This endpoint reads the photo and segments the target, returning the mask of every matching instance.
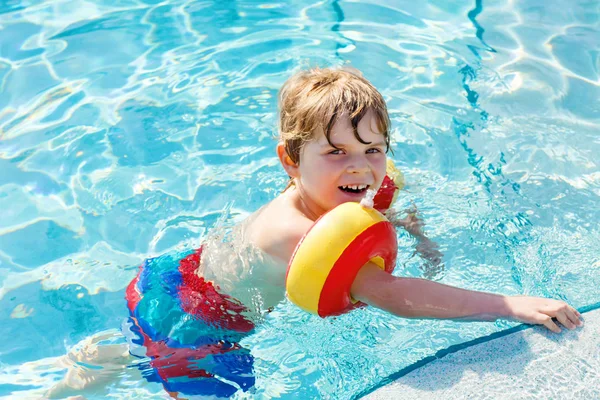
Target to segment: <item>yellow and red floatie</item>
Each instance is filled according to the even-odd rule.
[[[288,297],[292,302],[304,310],[322,317],[342,314],[364,304],[351,298],[350,289],[358,272],[367,262],[372,261],[389,274],[394,270],[398,248],[394,226],[382,215],[392,206],[404,184],[404,176],[397,170],[392,161],[388,159],[386,176],[373,201],[375,208],[365,207],[358,203],[343,203],[320,217],[299,242],[289,263],[286,278],[286,289]]]
[[[396,200],[400,191],[404,186],[404,177],[401,171],[398,170],[391,159],[387,159],[386,170],[386,175],[374,199],[374,208],[385,214],[385,213]]]
[[[367,262],[371,261],[390,274],[394,270],[397,253],[397,245],[395,229],[383,214],[390,208],[404,185],[403,173],[396,169],[392,160],[388,159],[385,178],[373,200],[373,209],[354,202],[344,203],[320,217],[299,242],[289,263],[286,278],[286,289],[289,300],[304,310],[322,317],[342,314],[364,304],[351,298],[350,289],[358,272]]]
[[[373,208],[363,207],[359,203],[350,202],[342,204],[320,217],[305,235],[296,248],[288,267],[286,282],[287,297],[295,304],[306,311],[323,317],[342,314],[363,304],[351,298],[350,289],[358,272],[367,262],[372,261],[389,274],[394,270],[397,253],[396,233],[393,226],[382,214]]]

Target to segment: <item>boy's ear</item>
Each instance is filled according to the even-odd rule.
[[[280,162],[283,167],[288,175],[293,178],[299,177],[298,165],[294,162],[288,154],[283,143],[279,143],[276,149]]]

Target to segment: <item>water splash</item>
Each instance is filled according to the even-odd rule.
[[[366,192],[365,197],[361,200],[360,205],[366,208],[373,208],[374,206],[374,198],[377,192],[373,189],[368,189]]]

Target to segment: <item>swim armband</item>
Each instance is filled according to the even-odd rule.
[[[371,261],[390,274],[394,270],[397,253],[396,233],[393,226],[379,211],[353,202],[347,202],[338,206],[320,217],[299,242],[289,263],[286,278],[286,289],[288,297],[292,302],[304,310],[322,317],[342,314],[363,304],[351,298],[350,290],[358,272],[367,262]]]
[[[400,191],[404,186],[404,176],[395,166],[391,159],[387,159],[386,170],[386,176],[374,199],[374,208],[383,213],[387,211],[395,201]]]

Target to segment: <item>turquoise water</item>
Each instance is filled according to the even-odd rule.
[[[277,89],[297,67],[350,65],[363,71],[387,99],[393,126],[393,159],[406,175],[407,187],[396,204],[400,211],[415,203],[427,225],[425,230],[444,252],[444,269],[435,271],[415,254],[415,243],[400,232],[397,275],[427,277],[445,283],[508,294],[524,293],[566,299],[578,308],[600,301],[600,165],[600,7],[597,1],[449,2],[359,2],[347,1],[264,3],[246,1],[10,1],[0,2],[0,290],[0,396],[37,397],[62,379],[66,371],[59,358],[87,337],[106,330],[118,331],[127,315],[123,291],[143,258],[178,248],[197,246],[210,228],[236,223],[279,193],[287,181],[274,154]],[[383,377],[439,350],[513,325],[509,323],[465,323],[397,319],[375,309],[360,310],[338,318],[322,320],[303,313],[286,302],[276,308],[257,332],[244,341],[255,357],[256,397],[351,398],[379,382]],[[163,398],[162,387],[123,374],[118,382],[99,386],[85,397]]]

